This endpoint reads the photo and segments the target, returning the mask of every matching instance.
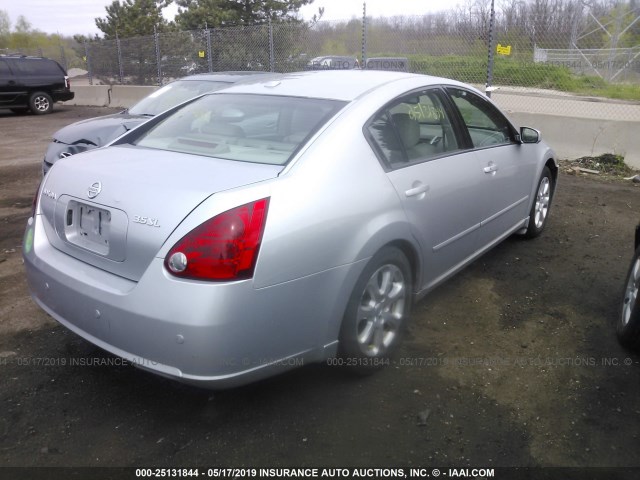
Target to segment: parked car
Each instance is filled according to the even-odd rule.
[[[640,347],[640,303],[638,300],[638,296],[640,284],[640,223],[636,228],[634,247],[635,251],[627,274],[622,304],[621,312],[619,316],[616,329],[618,338],[622,345],[630,348],[637,349]]]
[[[512,234],[537,237],[546,225],[559,169],[554,154],[533,128],[516,128],[490,100],[472,87],[453,80],[406,73],[354,70],[299,72],[268,80],[233,86],[183,104],[152,119],[103,148],[64,158],[42,181],[26,231],[23,249],[29,287],[36,302],[60,323],[96,345],[143,368],[185,382],[217,388],[233,386],[263,378],[304,363],[326,361],[369,372],[388,364],[408,319],[412,304],[447,278]]]
[[[185,101],[209,91],[214,91],[240,81],[248,81],[268,75],[273,77],[275,75],[262,72],[243,72],[223,72],[212,74],[200,74],[185,77],[170,83],[152,93],[128,109],[116,114],[103,116],[80,121],[67,126],[54,133],[53,138],[47,149],[43,162],[43,174],[46,174],[53,164],[59,159],[105,145],[119,136],[160,113]]]
[[[74,98],[74,94],[70,89],[70,82],[66,72],[60,64],[53,60],[46,58],[21,55],[0,55],[0,108],[8,108],[15,113],[25,113],[29,110],[35,114],[51,113],[54,102],[67,101]]]

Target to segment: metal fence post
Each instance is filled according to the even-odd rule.
[[[366,0],[363,4],[363,10],[362,33],[362,38],[361,67],[362,69],[366,68],[367,43],[367,27],[366,4]]]
[[[64,47],[61,43],[60,46],[60,54],[62,63],[65,70],[66,71],[68,70],[68,66],[66,56],[64,49]]]
[[[85,51],[85,57],[87,66],[89,83],[91,85],[93,85],[93,76],[90,59],[89,46],[87,41],[85,39],[84,43]]]
[[[208,70],[210,73],[213,72],[213,56],[211,38],[211,32],[207,27],[205,30],[206,38],[207,56],[208,66]]]
[[[157,67],[157,77],[158,85],[162,87],[162,72],[160,52],[159,37],[157,30],[157,26],[154,24],[154,40],[156,57]]]
[[[270,72],[275,72],[274,46],[273,35],[273,30],[270,12],[269,11],[268,24],[269,47],[269,66]]]
[[[118,63],[119,81],[120,84],[123,84],[123,66],[121,50],[121,45],[119,37],[117,33],[116,34],[117,58]]]
[[[490,22],[489,25],[488,52],[488,56],[487,79],[486,83],[485,92],[486,96],[490,98],[491,94],[493,77],[494,57],[494,37],[495,15],[495,0],[491,0]]]

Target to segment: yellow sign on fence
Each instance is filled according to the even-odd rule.
[[[511,53],[511,45],[505,46],[500,45],[502,44],[498,44],[497,47],[497,53],[503,55],[510,55]]]
[[[199,53],[198,54],[199,58],[205,58],[205,51],[201,50],[197,52]]]

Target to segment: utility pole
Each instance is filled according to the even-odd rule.
[[[495,0],[491,0],[490,20],[489,27],[488,50],[488,57],[487,78],[485,90],[486,96],[490,98],[491,96],[493,75],[494,57],[494,39],[495,17]]]

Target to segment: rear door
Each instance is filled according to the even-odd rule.
[[[438,88],[430,88],[403,96],[390,104],[372,118],[365,128],[369,140],[388,171],[388,177],[396,190],[412,227],[413,234],[420,245],[423,262],[422,288],[428,288],[467,261],[477,250],[479,230],[484,208],[479,199],[483,194],[482,187],[483,175],[478,156],[472,151],[464,151],[464,144],[452,120],[444,92]]]
[[[10,61],[0,58],[0,105],[7,106],[13,105],[15,100],[18,95],[16,91],[16,80],[14,75],[10,66]]]

